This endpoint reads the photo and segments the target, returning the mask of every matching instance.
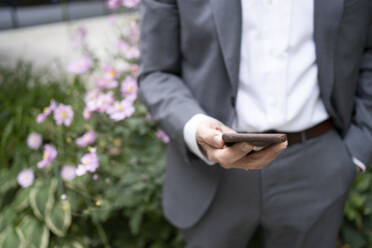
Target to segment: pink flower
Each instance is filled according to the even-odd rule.
[[[67,181],[72,181],[76,176],[76,172],[75,174],[76,168],[74,166],[70,165],[64,165],[61,170],[61,176],[63,179]]]
[[[56,158],[58,153],[55,147],[52,145],[50,145],[48,144],[44,146],[43,159],[44,160],[39,161],[37,165],[38,168],[43,168],[50,165],[51,162]]]
[[[138,59],[140,55],[140,51],[138,47],[136,46],[132,46],[128,48],[125,52],[125,54],[127,59]]]
[[[103,78],[99,79],[98,82],[98,87],[102,89],[109,89],[114,88],[118,86],[118,82],[116,80],[117,73],[114,67],[110,65],[106,65],[104,68],[104,74]]]
[[[92,112],[97,110],[97,103],[98,99],[101,94],[101,93],[98,89],[94,89],[89,91],[88,91],[85,96],[85,100],[86,106],[87,109]]]
[[[98,81],[98,87],[101,89],[109,89],[116,88],[118,86],[118,82],[114,79],[106,78],[100,78]]]
[[[126,51],[129,47],[129,45],[125,40],[121,39],[120,39],[116,45],[117,50],[122,51]]]
[[[66,126],[70,126],[73,119],[74,113],[72,107],[69,105],[59,104],[55,110],[54,111],[54,118],[56,122],[57,126],[58,125],[64,124]]]
[[[87,107],[85,107],[83,112],[83,116],[85,120],[90,120],[92,116],[92,111]]]
[[[77,35],[81,38],[83,39],[86,38],[87,32],[86,28],[82,26],[80,26],[76,31]]]
[[[121,84],[121,92],[123,97],[134,96],[134,101],[137,96],[138,88],[138,86],[136,80],[131,77],[127,77]]]
[[[139,2],[139,0],[122,0],[122,5],[128,8],[134,8],[138,6]]]
[[[139,26],[136,21],[131,21],[129,25],[130,25],[130,30],[129,32],[131,40],[136,44],[139,39],[140,33]]]
[[[85,147],[94,143],[96,139],[96,134],[93,130],[86,132],[85,134],[76,140],[77,145],[81,147]]]
[[[116,47],[117,49],[122,51],[123,50],[127,49],[129,46],[129,45],[125,40],[121,39],[119,39],[116,45]]]
[[[99,112],[105,112],[110,106],[114,101],[113,93],[111,92],[109,92],[105,94],[100,94],[97,99],[96,103],[96,107]]]
[[[145,117],[145,118],[147,121],[151,121],[152,119],[152,117],[150,113],[147,113]]]
[[[130,67],[131,74],[133,77],[137,77],[138,72],[139,70],[139,66],[136,64],[132,64]]]
[[[122,101],[114,103],[112,107],[111,105],[110,108],[108,108],[106,112],[109,114],[111,119],[115,121],[118,121],[123,120],[128,117],[132,116],[135,111],[135,109],[132,103],[133,102],[131,102],[127,100],[122,100]]]
[[[122,53],[127,59],[138,59],[140,55],[140,51],[138,47],[134,45],[135,46],[131,46],[126,40],[120,39],[116,45],[116,49]],[[133,43],[137,43],[138,38],[136,33],[133,33],[131,39],[130,39]]]
[[[137,94],[131,94],[129,95],[125,98],[127,101],[132,103],[132,105],[137,98]]]
[[[91,113],[95,111],[104,112],[107,110],[114,101],[114,97],[112,92],[109,92],[105,94],[96,89],[90,91],[86,94],[85,99],[86,107],[83,114],[84,114],[84,118],[88,119],[91,117]]]
[[[72,73],[77,74],[81,74],[85,73],[89,71],[92,65],[92,61],[91,57],[87,56],[84,56],[74,61],[69,64],[67,70]]]
[[[81,176],[87,173],[88,172],[94,173],[99,166],[99,162],[98,157],[96,153],[96,148],[92,148],[90,152],[84,155],[81,160],[81,164],[78,165],[78,167],[75,172],[76,172],[76,175]]]
[[[34,174],[32,169],[25,169],[20,172],[17,177],[17,181],[20,186],[24,188],[29,187],[33,184],[34,180]]]
[[[158,128],[157,134],[156,132],[157,137],[161,139],[164,143],[169,143],[170,140],[168,136],[163,130],[159,129]]]
[[[27,143],[28,147],[35,150],[39,149],[40,145],[41,147],[42,140],[42,136],[40,134],[36,133],[30,133],[27,138]]]
[[[120,7],[121,3],[121,1],[119,0],[109,0],[107,3],[107,7],[111,9],[115,9],[119,7]]]
[[[37,123],[41,123],[42,122],[48,117],[51,112],[55,110],[56,106],[56,104],[55,100],[52,99],[49,106],[44,108],[44,111],[40,114],[38,115],[36,119]]]
[[[78,49],[82,48],[83,47],[87,32],[87,30],[83,27],[81,26],[76,29],[72,37],[72,44],[73,48]]]
[[[108,79],[115,79],[117,75],[117,72],[114,67],[108,64],[104,67],[104,77]]]

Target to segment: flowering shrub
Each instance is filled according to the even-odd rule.
[[[117,21],[114,28],[122,31],[118,36],[117,43],[111,45],[117,50],[108,61],[100,61],[85,41],[85,37],[89,34],[80,26],[72,37],[73,46],[81,52],[81,56],[66,66],[66,71],[75,76],[57,90],[67,93],[64,96],[56,97],[49,95],[41,108],[34,109],[37,99],[23,107],[33,109],[23,112],[33,120],[26,124],[28,132],[16,149],[23,147],[22,154],[14,152],[13,157],[5,161],[11,165],[9,170],[2,169],[0,176],[1,192],[0,219],[0,247],[38,247],[179,247],[182,243],[176,230],[165,221],[161,213],[160,200],[161,185],[163,180],[166,143],[170,141],[167,135],[156,127],[143,104],[137,100],[138,88],[136,81],[139,52],[137,45],[139,35],[138,20],[133,20],[128,24]],[[136,7],[139,1],[119,1],[123,6]],[[33,84],[34,78],[27,78],[22,87]],[[18,158],[25,162],[16,166],[12,163]],[[83,86],[82,82],[94,82],[89,85]],[[12,137],[7,136],[8,143]]]

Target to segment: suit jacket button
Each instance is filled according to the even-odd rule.
[[[233,95],[230,99],[231,105],[234,109],[236,104],[235,102],[235,98]]]

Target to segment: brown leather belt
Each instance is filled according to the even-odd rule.
[[[326,133],[332,129],[333,127],[332,121],[329,119],[326,120],[310,128],[300,132],[293,132],[287,133],[283,132],[287,135],[288,145],[289,146],[298,143],[303,142],[309,139],[314,138]],[[269,130],[271,131],[267,131],[264,133],[284,133],[282,132],[275,131]]]

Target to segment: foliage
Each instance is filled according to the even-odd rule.
[[[345,206],[345,214],[344,223],[341,232],[343,239],[344,243],[348,245],[353,248],[357,248],[372,247],[372,171],[370,167],[369,170],[358,177],[355,182]]]
[[[33,71],[30,65],[19,64],[16,71],[0,68],[0,154],[0,247],[160,247],[182,247],[182,241],[178,232],[165,221],[161,209],[161,189],[164,172],[166,146],[163,142],[165,136],[158,137],[158,129],[150,119],[143,104],[134,99],[133,104],[135,112],[123,119],[115,121],[106,113],[93,110],[89,118],[84,118],[83,113],[86,108],[86,79],[93,76],[95,70],[101,70],[101,66],[95,58],[94,64],[86,76],[62,77],[56,78],[50,73]],[[83,156],[94,148],[88,146],[82,147],[76,143],[77,139],[89,130],[94,130],[97,137],[93,144],[99,159],[99,167],[92,173],[88,172],[71,180],[62,178],[61,170],[66,163],[77,167]],[[74,114],[71,125],[56,125],[57,118],[52,114],[39,124],[35,121],[44,107],[53,99],[58,103],[67,104],[73,108]],[[53,144],[58,152],[57,157],[48,165],[42,168],[37,167],[39,161],[44,159],[42,147],[34,150],[27,146],[27,137],[32,131],[41,135],[43,144]],[[36,176],[31,187],[21,187],[17,183],[17,176],[24,168],[31,168]],[[103,92],[113,91],[117,100],[121,96],[119,88],[111,89],[99,89]],[[124,80],[133,72],[123,71],[116,80]],[[128,62],[132,65],[136,63],[134,59]]]
[[[164,171],[164,161],[165,145],[156,135],[156,127],[154,123],[145,119],[146,111],[141,102],[136,102],[136,114],[120,123],[113,123],[104,118],[93,118],[88,122],[77,115],[72,125],[64,130],[48,119],[43,124],[36,124],[35,119],[42,106],[48,105],[51,98],[72,104],[75,109],[83,109],[84,88],[82,82],[76,77],[71,84],[60,83],[31,72],[30,66],[20,64],[16,73],[1,68],[0,96],[1,117],[0,128],[5,131],[0,133],[1,146],[0,191],[0,247],[164,247],[171,243],[174,248],[181,243],[176,231],[168,225],[161,214],[160,195]],[[92,175],[85,175],[70,181],[61,180],[59,173],[55,173],[54,168],[59,168],[65,163],[77,164],[83,152],[73,141],[92,126],[96,127],[100,166],[97,171],[98,179],[94,180]],[[57,157],[50,167],[39,169],[35,166],[42,156],[40,150],[32,151],[26,145],[27,134],[34,130],[42,135],[44,142],[59,144],[64,147],[63,157]],[[21,169],[33,167],[37,175],[34,184],[28,188],[22,188],[17,185],[16,178]],[[66,200],[61,200],[62,194],[66,194]],[[63,148],[57,146],[60,152]]]

